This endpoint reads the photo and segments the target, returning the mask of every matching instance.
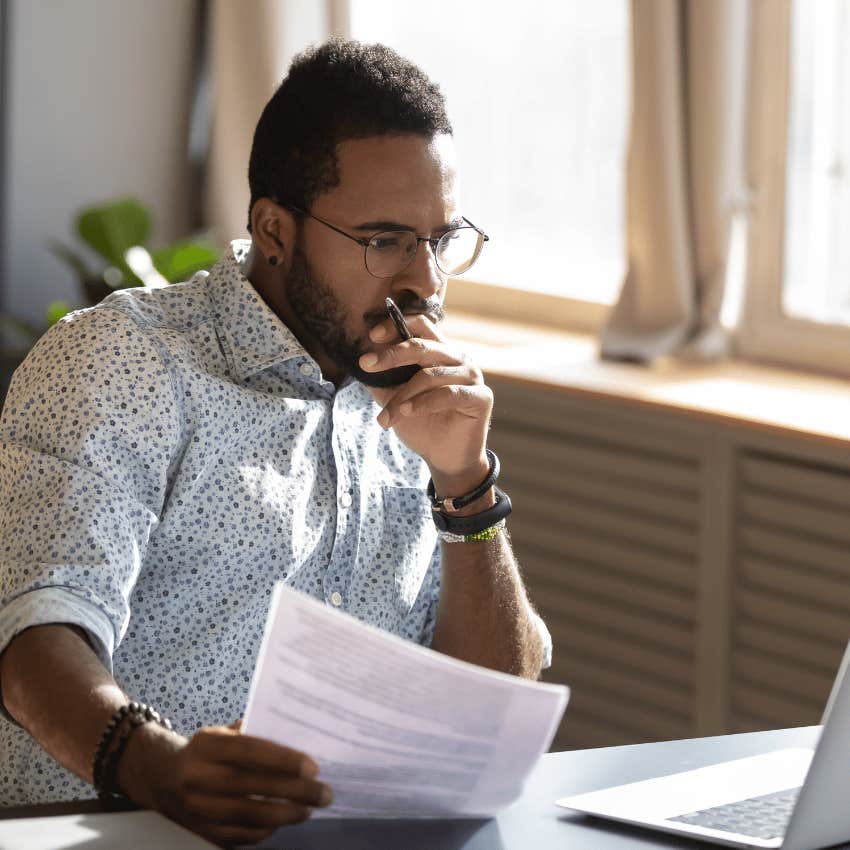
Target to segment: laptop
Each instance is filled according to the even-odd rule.
[[[590,815],[679,834],[727,846],[747,848],[782,848],[786,850],[814,850],[850,840],[850,661],[850,647],[848,643],[823,716],[823,728],[816,748],[780,749],[760,755],[560,799],[555,802],[560,806]]]

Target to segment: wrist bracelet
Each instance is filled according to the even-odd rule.
[[[438,536],[441,541],[447,543],[459,543],[486,542],[494,539],[498,534],[507,524],[504,518],[494,525],[481,531],[466,535],[453,534],[449,532],[445,531],[438,532]]]
[[[133,732],[141,726],[149,722],[155,722],[168,730],[172,730],[172,724],[168,719],[163,717],[154,709],[142,703],[133,701],[122,706],[113,713],[101,737],[94,755],[92,769],[93,783],[102,802],[124,797],[117,783],[117,769],[120,758]]]
[[[512,512],[512,506],[510,498],[502,491],[498,487],[494,487],[495,499],[495,504],[480,513],[464,516],[451,515],[438,511],[432,511],[432,517],[439,532],[444,532],[459,537],[465,537],[478,534],[495,526]]]
[[[485,494],[497,481],[500,471],[499,459],[493,451],[486,449],[486,454],[489,461],[489,471],[483,482],[470,492],[462,496],[439,499],[436,494],[433,479],[429,480],[427,494],[431,500],[432,510],[437,511],[456,511],[470,504]]]

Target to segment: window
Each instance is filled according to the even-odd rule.
[[[850,33],[850,0],[797,0],[757,0],[754,5],[750,107],[750,176],[754,187],[753,226],[745,306],[737,341],[742,355],[846,375],[850,374],[850,207],[850,121],[846,104],[850,93],[850,75],[846,47]]]
[[[422,67],[443,88],[455,130],[462,170],[463,211],[492,238],[471,275],[477,281],[605,305],[615,302],[625,269],[625,173],[630,91],[630,29],[628,0],[597,0],[593,3],[557,3],[535,0],[522,5],[494,0],[435,0],[426,7],[389,0],[351,0],[350,31],[355,39],[385,42]]]
[[[790,90],[785,217],[785,261],[782,304],[787,315],[819,322],[850,324],[850,57],[846,48],[850,41],[850,2],[846,0],[820,0],[816,3],[798,1],[792,6],[790,68]]]

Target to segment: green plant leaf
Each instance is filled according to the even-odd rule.
[[[59,300],[50,303],[47,308],[46,315],[48,326],[51,326],[55,324],[66,315],[71,312],[73,308],[66,302]]]
[[[156,269],[171,283],[187,280],[198,271],[209,269],[219,258],[218,252],[212,244],[201,241],[187,241],[175,243],[165,248],[151,252]]]
[[[151,228],[151,217],[147,209],[139,202],[132,198],[126,198],[83,209],[77,219],[77,228],[79,236],[110,263],[122,270],[129,285],[142,285],[125,264],[124,255],[127,250],[136,245],[144,245],[149,237]]]

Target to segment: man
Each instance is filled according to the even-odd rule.
[[[448,274],[474,263],[485,237],[461,215],[451,128],[439,90],[416,68],[386,48],[334,40],[297,58],[257,125],[249,170],[251,241],[237,242],[211,273],[163,290],[128,290],[64,320],[41,340],[14,379],[2,421],[0,568],[0,687],[11,722],[0,720],[0,803],[11,804],[91,796],[90,782],[113,767],[112,787],[220,843],[249,843],[331,801],[308,754],[240,734],[239,726],[273,584],[280,580],[373,624],[458,658],[534,679],[549,660],[549,636],[528,601],[500,519],[506,503],[490,485],[460,510],[442,504],[449,526],[467,514],[478,532],[469,542],[439,542],[427,489],[430,478],[438,499],[476,494],[493,467],[485,449],[493,398],[480,373],[438,330]],[[138,713],[139,726],[128,725],[128,699],[148,701],[174,722],[174,732]],[[402,308],[414,339],[401,341],[384,307],[389,296]]]

